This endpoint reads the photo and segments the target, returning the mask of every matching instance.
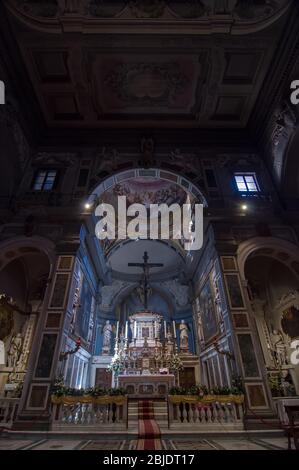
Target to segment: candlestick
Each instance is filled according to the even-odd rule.
[[[134,324],[134,337],[136,340],[137,332],[137,323],[135,319]]]
[[[173,321],[173,329],[174,337],[176,340],[176,325],[174,319]]]

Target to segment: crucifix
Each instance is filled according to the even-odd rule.
[[[146,311],[148,307],[148,295],[149,287],[148,283],[149,273],[150,268],[158,267],[162,267],[165,266],[161,263],[150,263],[148,262],[149,258],[148,254],[145,250],[143,257],[143,263],[128,263],[129,268],[130,267],[138,267],[143,269],[143,277],[141,283],[142,288],[144,293],[144,307]]]

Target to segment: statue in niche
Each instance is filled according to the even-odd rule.
[[[185,320],[181,320],[180,327],[179,325],[180,335],[180,348],[181,352],[189,352],[189,343],[188,326],[185,322]]]
[[[75,332],[75,328],[76,318],[78,308],[80,305],[80,286],[75,287],[74,296],[72,308],[72,315],[70,325],[70,329],[73,334]]]
[[[276,366],[280,368],[281,367],[288,364],[287,355],[287,350],[283,335],[282,334],[280,330],[272,329],[272,333],[270,333],[270,348],[273,359],[274,362]]]
[[[199,342],[200,346],[204,346],[205,342],[204,340],[203,329],[202,320],[202,316],[200,311],[198,311],[197,314],[197,329]]]
[[[106,323],[104,324],[103,331],[103,346],[102,350],[103,354],[110,354],[111,343],[112,335],[112,325],[111,325],[109,320],[106,320]]]
[[[214,299],[215,311],[217,316],[217,320],[219,323],[220,331],[224,333],[224,321],[223,317],[222,310],[221,302],[219,284],[218,286],[219,280],[217,280],[216,272],[214,272],[212,276],[212,282],[214,290]]]
[[[21,333],[17,333],[19,334],[13,336],[11,340],[7,355],[7,366],[13,368],[14,370],[18,364],[18,363],[22,350],[23,339]]]

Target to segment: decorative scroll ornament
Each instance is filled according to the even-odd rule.
[[[169,291],[173,296],[176,302],[179,307],[183,307],[187,305],[189,302],[189,287],[184,285],[182,285],[175,280],[170,280],[168,281],[164,281],[162,285],[162,287]]]

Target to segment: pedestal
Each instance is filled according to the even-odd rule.
[[[92,361],[91,367],[90,382],[91,387],[97,386],[105,388],[109,388],[113,386],[112,381],[112,374],[106,371],[108,367],[111,363],[113,356],[109,355],[103,356],[93,356]]]
[[[200,383],[200,370],[199,361],[198,357],[193,355],[189,353],[185,354],[180,353],[180,358],[185,369],[179,372],[179,385],[185,387],[190,387]]]

